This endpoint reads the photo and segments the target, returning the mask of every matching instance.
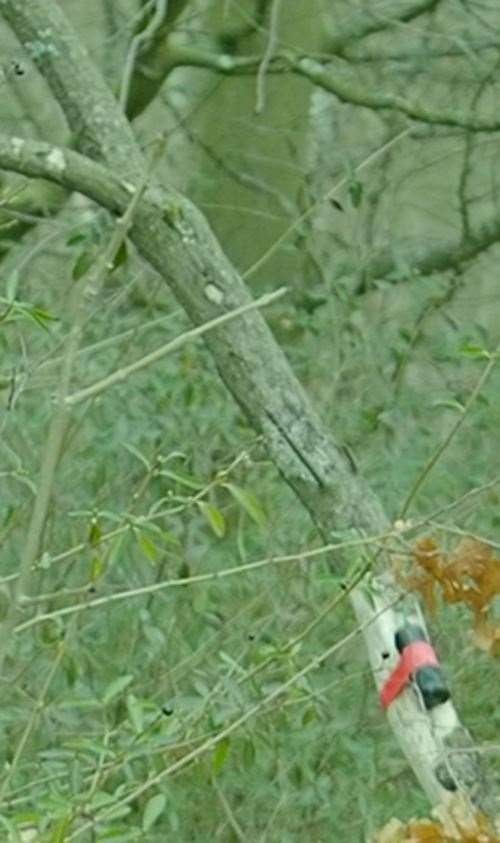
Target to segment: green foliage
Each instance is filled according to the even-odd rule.
[[[166,803],[166,796],[163,794],[157,794],[149,799],[144,810],[142,826],[144,832],[149,832],[153,826],[160,817],[164,811]]]
[[[41,549],[17,621],[20,628],[6,662],[0,713],[2,833],[25,843],[32,827],[43,843],[71,840],[81,826],[96,821],[80,840],[193,841],[244,839],[250,841],[363,841],[393,815],[408,819],[428,808],[386,726],[359,637],[323,661],[320,655],[353,628],[353,616],[345,600],[316,623],[323,609],[349,584],[330,568],[337,556],[303,557],[319,541],[303,509],[268,460],[262,441],[229,398],[205,344],[195,342],[95,399],[69,410]],[[392,518],[438,444],[459,417],[484,365],[494,358],[498,341],[497,244],[456,265],[468,241],[465,207],[456,208],[460,184],[468,180],[473,246],[498,192],[495,136],[484,135],[464,165],[465,136],[453,127],[429,129],[429,138],[407,140],[358,174],[354,168],[400,128],[392,110],[360,108],[307,86],[296,74],[270,73],[266,76],[267,108],[255,119],[255,76],[216,78],[206,68],[180,69],[166,81],[145,71],[156,50],[163,67],[184,42],[210,51],[223,42],[237,58],[260,55],[268,45],[268,19],[250,25],[254,4],[180,2],[167,4],[179,40],[152,39],[142,52],[130,110],[143,115],[134,128],[146,151],[159,126],[167,129],[167,152],[157,177],[188,192],[208,215],[228,254],[244,272],[274,250],[247,282],[256,295],[285,281],[292,292],[264,314],[314,404],[339,441],[347,444]],[[41,487],[40,467],[64,362],[63,348],[74,319],[70,295],[107,245],[115,222],[77,202],[28,243],[17,242],[7,256],[0,310],[2,445],[0,520],[2,613],[24,554],[28,521]],[[466,43],[443,3],[436,19],[450,55],[430,61],[433,17],[382,29],[400,7],[394,2],[375,32],[364,3],[340,2],[331,29],[324,21],[330,4],[301,0],[280,21],[279,40],[334,60],[332,45],[353,24],[347,51],[334,70],[344,82],[351,70],[362,93],[386,84],[426,101],[434,89],[450,89],[461,109],[481,68],[493,73],[495,59]],[[123,241],[97,300],[89,298],[70,389],[80,389],[147,354],[189,326],[167,289]],[[497,481],[500,374],[496,366],[469,415],[413,503],[409,518],[432,518],[443,545],[457,529],[498,540],[500,494]],[[497,741],[500,712],[493,689],[498,686],[498,665],[472,649],[470,625],[460,607],[443,607],[433,622],[433,631],[461,712],[479,741]],[[147,22],[130,3],[67,3],[69,13],[112,83],[119,88],[131,31],[141,32]],[[431,246],[455,244],[448,262],[423,261]],[[268,701],[271,694],[317,657],[318,667]],[[7,107],[14,126],[26,118],[17,99]],[[42,128],[54,125],[44,90]],[[338,179],[340,208],[324,200]],[[229,735],[225,731],[249,712],[255,712]],[[482,45],[481,22],[475,20],[474,38]],[[277,563],[276,557],[297,553],[297,559]],[[360,570],[356,551],[348,570]],[[164,85],[148,113],[143,108]],[[486,760],[498,770],[498,754]]]

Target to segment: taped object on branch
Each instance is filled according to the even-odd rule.
[[[421,627],[415,624],[407,624],[395,632],[395,644],[400,655],[400,659],[395,668],[381,689],[380,696],[382,705],[386,709],[412,680],[418,688],[426,709],[431,709],[447,701],[451,697],[436,654],[433,648],[426,639],[425,634]]]

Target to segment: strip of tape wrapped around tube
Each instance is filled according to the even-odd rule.
[[[382,705],[386,710],[393,701],[404,689],[410,681],[414,681],[420,691],[426,709],[430,709],[447,701],[450,697],[450,692],[448,688],[434,648],[426,639],[423,629],[415,624],[407,624],[395,633],[395,644],[400,654],[400,658],[395,668],[381,689],[380,696]]]

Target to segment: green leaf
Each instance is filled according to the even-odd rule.
[[[157,563],[159,557],[159,553],[158,549],[152,540],[147,536],[143,533],[137,533],[137,539],[138,543],[141,549],[150,561]]]
[[[267,517],[253,493],[243,489],[231,483],[224,483],[223,486],[232,494],[235,499],[251,518],[261,527],[265,527],[267,521]]]
[[[93,547],[97,545],[101,539],[102,533],[100,526],[96,517],[92,517],[90,524],[88,540],[89,544]]]
[[[63,668],[68,684],[72,687],[75,683],[80,673],[78,661],[69,654],[66,655],[63,661]]]
[[[247,738],[243,745],[243,763],[245,768],[249,768],[253,766],[255,762],[256,754],[255,746],[253,740]]]
[[[189,564],[187,560],[183,560],[178,570],[177,575],[179,579],[186,579],[190,578],[191,574],[191,570]]]
[[[159,793],[154,796],[147,802],[144,810],[142,827],[144,832],[149,831],[164,811],[166,804],[166,795]]]
[[[35,306],[30,306],[27,310],[28,315],[41,327],[45,330],[48,330],[46,323],[50,322],[59,321],[58,317],[52,315],[52,314],[45,310]]]
[[[8,302],[13,302],[16,296],[17,288],[19,280],[19,274],[17,270],[14,270],[8,278],[6,284],[6,295]]]
[[[433,402],[432,406],[436,408],[441,408],[451,409],[460,412],[464,412],[464,407],[459,401],[450,399],[448,400],[438,400]]]
[[[151,466],[149,461],[147,459],[136,447],[129,443],[123,443],[123,446],[140,461],[145,467],[147,471],[151,471]]]
[[[111,543],[110,548],[107,553],[107,564],[109,568],[113,567],[117,562],[122,560],[122,552],[126,539],[124,534],[122,534],[117,536],[115,540]]]
[[[111,826],[107,825],[106,830],[103,830],[99,837],[99,841],[112,840],[117,841],[117,843],[130,843],[138,840],[137,833],[137,828],[134,832],[134,828],[129,824],[125,825],[121,823]]]
[[[192,476],[185,473],[175,472],[168,469],[163,469],[157,473],[157,476],[163,476],[175,480],[180,484],[194,490],[198,491],[203,488],[203,484],[198,481]]]
[[[143,712],[141,702],[136,698],[134,694],[127,694],[126,704],[129,718],[134,728],[135,732],[139,734],[143,731]]]
[[[93,252],[85,250],[80,253],[77,258],[73,267],[72,274],[72,280],[77,281],[85,275],[92,265],[95,259],[95,255]]]
[[[212,763],[213,772],[217,775],[222,768],[226,760],[228,753],[229,749],[230,741],[229,737],[224,737],[219,743],[215,751],[213,756]]]
[[[181,547],[181,543],[178,537],[171,532],[166,530],[161,530],[161,538],[164,544],[177,547]]]
[[[84,752],[96,755],[96,756],[111,757],[113,756],[113,752],[103,743],[99,743],[86,739],[70,739],[64,742],[64,748],[71,750],[76,750],[79,752]],[[112,800],[112,795],[108,797]]]
[[[220,510],[207,502],[199,501],[198,506],[201,512],[204,516],[215,534],[219,538],[224,538],[226,531],[226,522],[224,516]]]
[[[491,355],[487,350],[479,346],[468,342],[463,345],[459,349],[462,354],[467,357],[473,359],[490,359]]]
[[[134,677],[131,673],[118,678],[109,684],[103,694],[103,701],[105,705],[112,701],[116,696],[120,695],[129,684],[133,681]]]
[[[93,584],[98,580],[99,580],[103,573],[105,568],[104,562],[100,556],[96,555],[91,559],[90,572],[90,579]]]
[[[87,236],[81,232],[77,232],[72,235],[65,241],[68,246],[81,244],[87,240]]]
[[[361,204],[362,200],[363,192],[363,184],[359,180],[353,179],[349,186],[349,193],[352,204],[354,208],[359,208]]]
[[[128,252],[126,240],[123,240],[120,245],[114,256],[112,262],[112,266],[110,272],[112,273],[127,261],[128,256]]]
[[[305,726],[309,723],[313,722],[318,720],[318,715],[316,709],[311,704],[305,711],[302,717],[302,725]]]
[[[67,831],[69,830],[71,822],[71,815],[66,815],[66,816],[57,821],[52,831],[51,837],[49,839],[50,843],[63,843],[67,838]]]

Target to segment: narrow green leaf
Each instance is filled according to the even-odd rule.
[[[191,570],[189,564],[187,560],[183,560],[178,570],[177,575],[179,579],[188,579],[191,575]]]
[[[363,185],[360,181],[356,180],[352,180],[349,186],[349,193],[353,207],[355,208],[359,208],[361,204],[363,195]]]
[[[66,654],[63,663],[63,668],[68,684],[72,687],[75,683],[80,673],[78,661],[69,654]]]
[[[138,734],[143,731],[143,712],[141,703],[135,696],[134,694],[128,694],[127,697],[126,702],[129,718],[136,733]]]
[[[127,261],[128,255],[128,251],[127,247],[126,240],[123,240],[120,245],[113,259],[112,264],[111,272],[113,272]]]
[[[110,702],[117,696],[121,694],[129,684],[133,681],[134,677],[131,673],[118,678],[109,684],[103,694],[103,700],[104,704],[108,704]]]
[[[213,506],[213,505],[203,501],[199,501],[198,506],[201,512],[204,516],[215,534],[219,538],[224,538],[226,531],[226,522],[224,516],[220,510]]]
[[[66,245],[70,246],[79,244],[85,242],[87,238],[86,235],[80,232],[77,232],[69,237],[66,241]]]
[[[203,484],[198,481],[192,476],[185,473],[174,472],[168,469],[163,469],[157,473],[157,476],[164,476],[178,482],[179,484],[191,489],[198,491],[203,488]]]
[[[243,745],[243,763],[246,768],[252,767],[255,762],[256,753],[255,746],[253,740],[247,738]]]
[[[146,470],[150,471],[151,467],[150,463],[147,459],[136,447],[129,443],[123,443],[123,447],[124,447],[139,460],[145,466]]]
[[[267,517],[253,493],[243,489],[231,483],[225,483],[224,486],[232,494],[235,499],[247,513],[260,527],[264,527],[267,521]]]
[[[147,802],[144,810],[142,827],[144,832],[149,831],[164,811],[166,804],[166,795],[159,793],[154,796]]]
[[[6,295],[8,302],[13,302],[16,296],[17,288],[19,280],[19,274],[17,270],[14,270],[8,278],[6,284]]]
[[[228,754],[230,743],[229,736],[220,741],[214,753],[212,761],[212,766],[214,774],[218,774],[222,768],[226,760]]]
[[[47,323],[58,321],[58,317],[54,316],[48,312],[37,307],[29,306],[25,311],[28,316],[40,327],[46,331],[49,331]]]
[[[464,412],[464,407],[459,401],[450,399],[448,400],[439,400],[432,403],[432,406],[436,408],[442,408],[451,409],[460,412]]]
[[[107,553],[107,566],[110,568],[122,560],[122,553],[123,545],[125,544],[126,538],[124,534],[122,534],[117,536],[115,540],[111,543],[110,548]]]
[[[140,547],[149,560],[156,563],[159,557],[159,553],[158,549],[152,540],[147,536],[143,533],[138,533],[137,540]]]
[[[99,580],[103,573],[105,566],[103,561],[101,557],[96,555],[91,559],[90,572],[90,579],[93,584],[98,580]]]
[[[82,251],[77,257],[72,270],[72,280],[76,281],[83,277],[92,265],[95,259],[95,253],[88,251]]]
[[[49,839],[51,843],[63,843],[67,838],[67,833],[70,827],[71,819],[71,815],[66,815],[66,816],[57,821],[52,831],[51,837]]]
[[[178,537],[171,532],[166,530],[161,530],[161,538],[164,543],[171,546],[180,547],[181,543]]]
[[[102,532],[96,517],[92,517],[90,524],[88,540],[89,544],[94,547],[98,544],[101,538]]]
[[[311,704],[305,711],[302,717],[302,725],[305,726],[309,723],[313,722],[318,720],[318,715],[316,710]]]
[[[463,355],[469,358],[474,359],[490,359],[491,355],[487,350],[479,346],[472,343],[466,343],[460,347],[460,351]]]

